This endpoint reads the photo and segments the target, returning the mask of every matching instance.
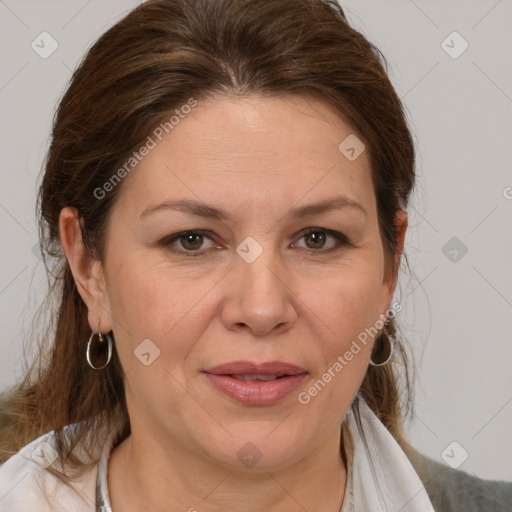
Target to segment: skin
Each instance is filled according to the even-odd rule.
[[[113,510],[283,511],[298,510],[325,512],[341,509],[347,472],[339,450],[341,424],[367,370],[371,349],[370,343],[306,406],[297,401],[298,392],[306,390],[347,350],[360,332],[374,324],[390,307],[397,274],[386,273],[367,151],[351,162],[337,148],[354,129],[321,101],[290,96],[233,98],[224,96],[202,101],[125,178],[108,222],[105,262],[92,261],[84,250],[74,208],[64,208],[60,220],[63,246],[94,331],[113,332],[120,359],[126,374],[125,384],[132,434],[111,453],[107,475]],[[286,361],[305,368],[309,374],[298,389],[273,406],[244,406],[216,390],[201,371],[233,360]],[[232,219],[220,221],[165,208],[140,217],[148,206],[175,199],[195,199],[226,210]],[[291,209],[340,195],[347,196],[360,204],[367,213],[349,207],[295,219],[285,216]],[[147,337],[160,349],[160,356],[146,367],[134,355],[134,350]],[[247,263],[235,250],[248,235],[254,238],[264,251],[253,263]],[[308,228],[322,228],[345,234],[351,245],[342,245],[328,233],[324,242],[302,232]],[[261,452],[261,459],[249,469],[236,454],[249,441]],[[188,243],[185,237],[165,247],[159,242],[185,230],[205,230],[209,236]],[[399,262],[408,222],[405,212],[397,213]],[[204,253],[197,257],[186,256],[196,248]]]

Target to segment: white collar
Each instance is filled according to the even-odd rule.
[[[389,512],[435,512],[423,484],[406,455],[392,435],[380,421],[360,395],[358,394],[347,414],[345,419],[351,438],[353,449],[352,463],[350,468],[352,480],[354,502],[353,506],[355,511]]]

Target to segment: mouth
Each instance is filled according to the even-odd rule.
[[[232,374],[234,375],[226,375],[228,376],[240,380],[247,382],[266,382],[275,380],[290,376],[290,375],[286,374],[276,375],[254,374],[246,374],[238,375]]]
[[[279,361],[274,361],[263,363],[256,363],[245,361],[236,361],[211,368],[203,372],[213,386],[219,391],[230,398],[245,405],[271,405],[280,401],[298,387],[301,381],[308,375],[307,371],[299,366]]]
[[[288,362],[278,361],[270,361],[261,363],[257,363],[249,361],[234,361],[232,362],[223,364],[204,370],[204,372],[215,375],[249,376],[262,377],[272,377],[276,378],[278,377],[302,374],[308,372],[303,368]]]

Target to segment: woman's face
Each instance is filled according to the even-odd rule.
[[[339,426],[365,375],[372,345],[360,343],[357,354],[353,344],[360,334],[377,323],[390,306],[395,281],[385,279],[384,258],[368,155],[354,138],[353,129],[321,102],[294,97],[266,98],[253,96],[242,99],[220,98],[199,102],[176,126],[157,143],[125,179],[108,223],[104,266],[105,286],[96,311],[103,332],[112,329],[120,359],[126,374],[125,389],[133,429],[230,467],[242,468],[258,458],[258,467],[277,469],[305,457],[330,436],[339,435]],[[313,207],[331,200],[332,208]],[[318,382],[329,369],[331,378]],[[352,348],[352,359],[343,357]]]

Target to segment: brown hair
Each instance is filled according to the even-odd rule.
[[[104,185],[133,152],[139,149],[153,129],[191,97],[201,100],[213,94],[260,95],[294,94],[320,98],[351,123],[366,145],[370,156],[380,232],[385,253],[387,272],[397,271],[394,256],[397,250],[395,212],[406,207],[414,182],[414,148],[402,105],[387,76],[384,57],[363,35],[350,27],[340,6],[334,1],[302,0],[150,0],[137,7],[100,37],[78,66],[56,112],[38,202],[41,247],[51,285],[47,305],[51,314],[41,342],[40,354],[23,381],[5,396],[0,417],[0,460],[6,460],[28,442],[54,429],[62,463],[80,469],[84,464],[72,455],[73,447],[86,441],[92,447],[99,426],[124,421],[124,438],[129,434],[129,420],[125,401],[122,370],[115,348],[110,366],[98,373],[88,367],[84,356],[90,332],[85,305],[80,296],[60,244],[59,215],[64,206],[73,206],[79,211],[84,242],[93,257],[103,261],[105,228],[111,207],[123,184],[114,187],[102,200],[96,199],[94,191]],[[403,343],[398,343],[405,370],[405,389],[401,390],[394,366],[369,367],[360,391],[371,408],[397,439],[402,442],[402,405],[407,406],[410,388]],[[381,338],[398,335],[393,318],[386,326]],[[80,423],[68,436],[63,434],[64,425]],[[52,307],[52,296],[59,307]]]

